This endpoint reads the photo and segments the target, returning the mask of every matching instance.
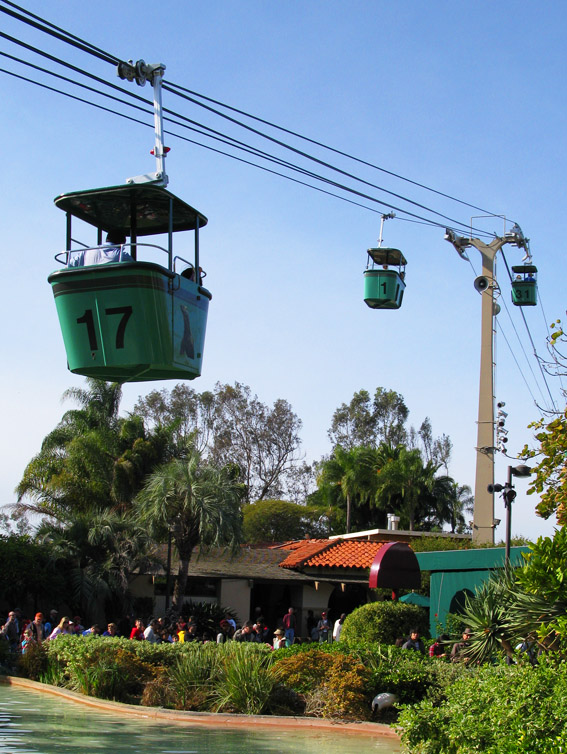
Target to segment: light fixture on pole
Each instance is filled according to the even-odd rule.
[[[488,485],[487,489],[490,494],[501,491],[504,502],[506,511],[506,529],[505,558],[506,568],[510,563],[511,525],[511,517],[512,503],[516,497],[517,493],[512,484],[512,477],[527,477],[531,475],[532,469],[526,465],[520,465],[516,467],[508,466],[508,475],[506,485],[496,484],[492,484]]]

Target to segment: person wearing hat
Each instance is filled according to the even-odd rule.
[[[285,634],[284,630],[277,628],[274,633],[273,646],[274,649],[285,648],[286,644]]]
[[[46,621],[44,627],[44,632],[46,637],[49,636],[52,631],[57,625],[59,621],[58,615],[58,611],[55,609],[51,609],[49,615],[49,620]]]
[[[455,643],[452,649],[451,654],[451,661],[454,662],[461,662],[459,661],[467,662],[469,658],[463,655],[467,654],[466,653],[466,649],[470,646],[469,642],[472,632],[470,628],[465,628],[462,634],[462,641]]]
[[[324,611],[321,613],[321,617],[317,624],[317,629],[320,643],[327,642],[329,637],[330,625],[327,617],[327,613],[328,612]]]
[[[37,644],[41,644],[46,637],[43,620],[43,613],[37,612],[35,617],[30,626],[32,633],[33,638]]]

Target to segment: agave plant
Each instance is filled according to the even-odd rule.
[[[466,624],[473,631],[463,654],[474,662],[485,662],[504,653],[511,657],[515,641],[521,637],[512,615],[511,606],[514,598],[515,584],[513,572],[509,568],[493,576],[476,590],[474,597],[467,596],[462,616]]]

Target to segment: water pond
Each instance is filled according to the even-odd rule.
[[[320,753],[331,754],[397,754],[401,748],[396,740],[374,738],[368,735],[344,734],[337,731],[302,731],[254,729],[239,730],[182,726],[146,721],[91,709],[75,703],[33,691],[0,685],[0,754],[98,754],[104,752],[115,754],[262,754],[270,752],[296,751],[306,754]]]

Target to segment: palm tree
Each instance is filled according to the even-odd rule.
[[[375,473],[375,452],[372,448],[364,447],[354,447],[347,450],[338,444],[334,450],[330,458],[323,462],[321,472],[318,479],[319,486],[333,488],[340,491],[340,496],[346,505],[346,534],[350,533],[352,508],[354,504],[367,501],[372,496]]]
[[[157,538],[165,539],[167,532],[170,532],[179,557],[179,566],[174,588],[173,603],[178,609],[182,606],[188,575],[188,568],[194,548],[198,545],[204,548],[212,546],[231,546],[235,551],[241,540],[242,518],[240,503],[245,490],[238,480],[239,473],[235,466],[216,467],[203,461],[200,453],[195,447],[189,447],[184,458],[176,458],[156,469],[149,477],[136,499],[135,508],[142,523],[150,526]]]
[[[419,449],[413,449],[409,450],[403,446],[399,446],[379,467],[377,473],[377,489],[375,495],[375,503],[379,508],[392,510],[397,512],[406,520],[410,531],[414,530],[415,526],[428,515],[431,508],[431,500],[434,486],[435,474],[439,468],[431,461],[424,464]]]
[[[36,512],[59,516],[65,511],[91,511],[106,508],[126,509],[146,474],[166,457],[168,446],[167,432],[161,428],[147,436],[141,417],[133,416],[122,418],[118,415],[121,393],[120,385],[88,378],[87,389],[73,388],[65,392],[63,398],[71,398],[79,403],[80,408],[67,411],[55,429],[45,437],[40,451],[29,463],[17,488],[19,510]]]
[[[36,533],[36,541],[47,547],[51,559],[61,566],[60,571],[66,575],[70,590],[70,601],[84,617],[90,616],[91,620],[104,621],[106,612],[121,613],[127,609],[129,580],[132,573],[136,570],[147,572],[157,568],[159,562],[151,554],[154,546],[146,528],[136,523],[130,515],[108,510],[67,511],[41,523]]]

